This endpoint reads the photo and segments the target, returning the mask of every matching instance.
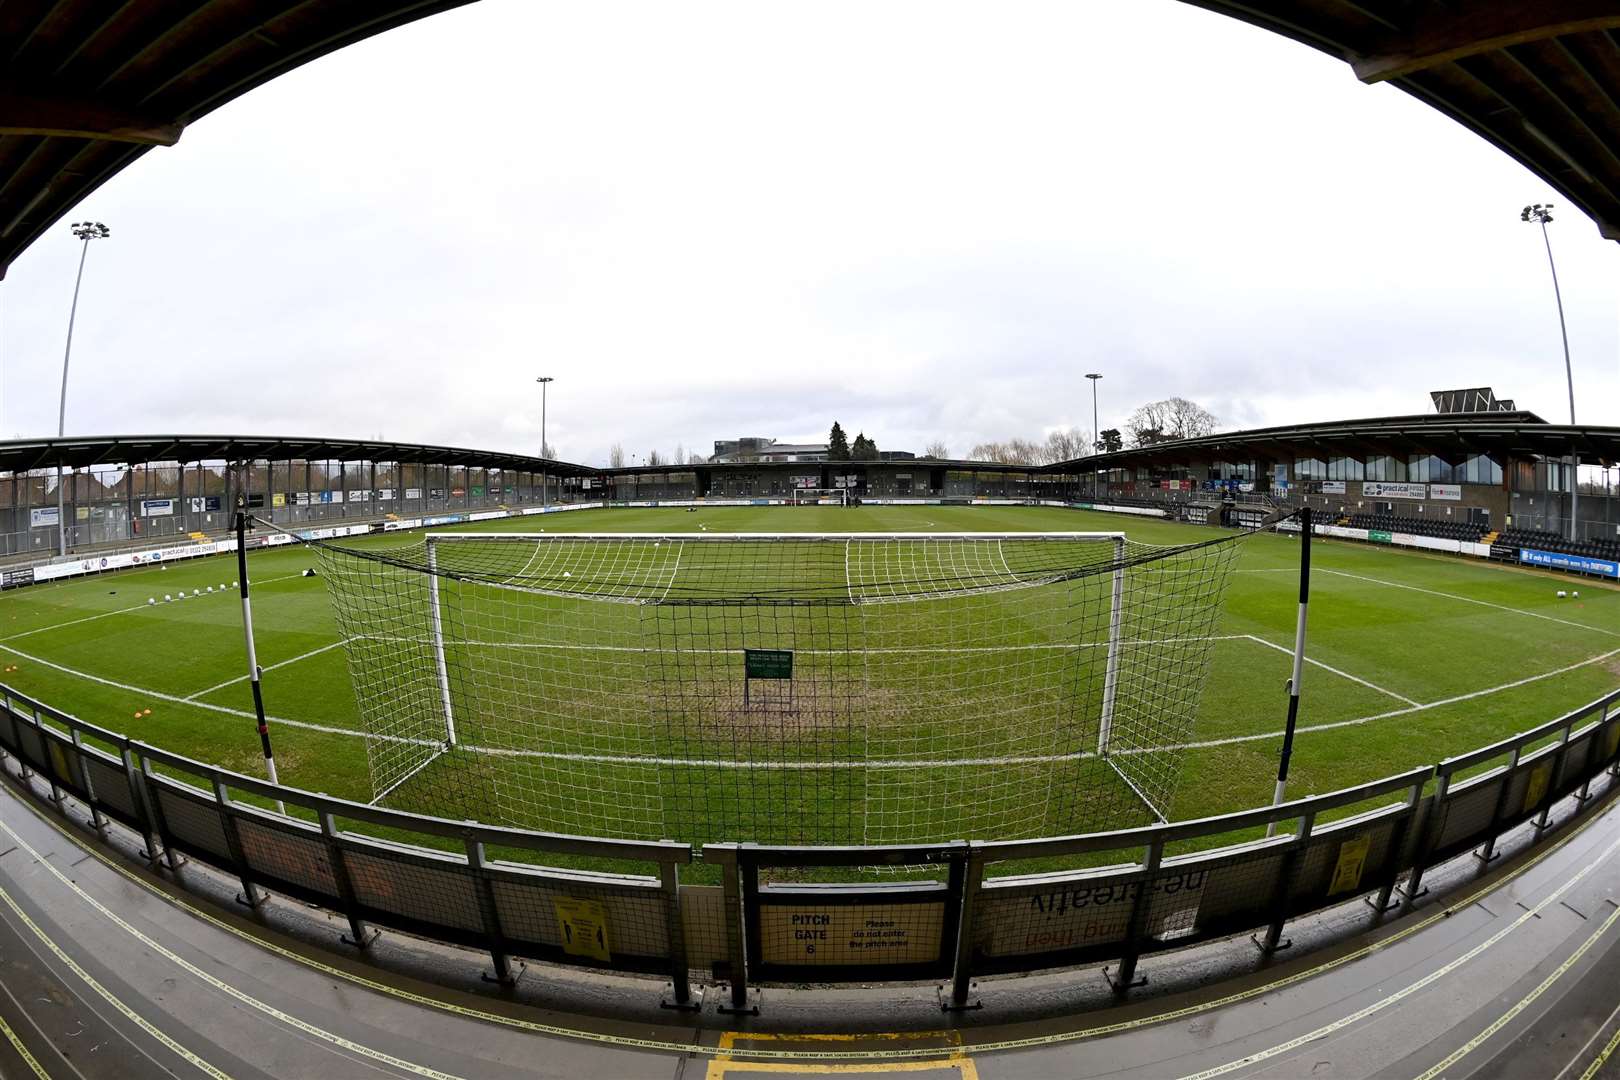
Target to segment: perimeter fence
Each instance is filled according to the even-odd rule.
[[[1252,931],[1263,955],[1281,948],[1290,920],[1357,898],[1368,899],[1376,918],[1421,896],[1425,876],[1442,863],[1472,854],[1489,862],[1503,832],[1531,821],[1540,844],[1556,804],[1620,791],[1620,690],[1501,742],[1396,776],[1271,807],[1142,828],[1047,839],[887,846],[787,847],[737,843],[705,844],[700,859],[719,868],[720,885],[681,882],[696,853],[686,843],[611,840],[487,826],[389,810],[270,783],[171,753],[85,721],[0,684],[0,753],[32,789],[37,776],[64,814],[71,796],[90,810],[89,826],[103,832],[114,821],[140,833],[149,859],[174,871],[189,857],[238,879],[244,901],[256,907],[272,891],[346,916],[346,942],[364,949],[381,927],[488,952],[496,980],[511,983],[513,958],[665,977],[665,1004],[695,1008],[694,982],[727,983],[726,1011],[756,1011],[750,984],[941,980],[944,1008],[972,1007],[974,978],[1103,963],[1117,993],[1136,985],[1140,957]]]

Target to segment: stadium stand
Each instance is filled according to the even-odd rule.
[[[1503,531],[1493,545],[1493,558],[1499,548],[1509,549],[1509,554],[1516,556],[1518,550],[1524,548],[1609,560],[1620,561],[1620,540],[1604,539],[1575,542],[1551,532],[1535,530],[1508,529]]]
[[[1349,516],[1349,527],[1395,533],[1395,532],[1475,543],[1479,542],[1488,530],[1488,526],[1464,522],[1443,521],[1381,513],[1357,513]]]

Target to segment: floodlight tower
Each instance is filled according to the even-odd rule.
[[[1101,453],[1103,449],[1103,442],[1098,420],[1097,391],[1097,382],[1104,377],[1099,373],[1088,373],[1085,377],[1091,382],[1093,393],[1093,446],[1094,452]],[[1094,466],[1092,470],[1093,488],[1092,495],[1095,500],[1097,492],[1097,471]]]
[[[546,438],[546,422],[547,388],[549,383],[554,381],[554,377],[546,376],[537,377],[536,382],[542,386],[542,441],[540,457],[547,458],[549,451]],[[548,505],[549,491],[549,474],[542,473],[542,506]]]
[[[73,235],[82,241],[81,254],[70,311],[65,349],[59,409],[58,442],[65,436],[65,406],[72,338],[80,287],[90,240],[110,237],[110,230],[104,223],[86,221],[71,224]],[[59,555],[66,556],[66,525],[62,467],[60,461],[61,448],[58,444],[57,486],[59,538]]]
[[[1553,203],[1526,205],[1521,212],[1521,221],[1538,223],[1541,227],[1550,267],[1561,331],[1569,399],[1570,422],[1572,426],[1576,423],[1575,402],[1570,354],[1564,313],[1554,259],[1546,226],[1554,220],[1551,213]],[[1570,538],[1572,542],[1578,541],[1578,477],[1579,459],[1578,452],[1571,452],[1571,467]]]

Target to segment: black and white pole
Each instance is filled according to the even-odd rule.
[[[271,784],[279,784],[263,701],[261,682],[261,670],[257,662],[252,619],[248,571],[246,559],[246,528],[248,516],[244,509],[239,509],[236,519],[237,557],[245,644],[254,708],[267,776]],[[285,812],[284,804],[277,798],[276,807],[279,812]]]
[[[1287,781],[1297,722],[1305,651],[1310,574],[1310,558],[1312,527],[1312,510],[1306,505],[1298,513],[1301,540],[1300,561],[1299,596],[1292,670],[1287,686],[1289,697],[1284,740],[1279,762],[1273,805],[1279,805],[1285,801]],[[1275,834],[1276,824],[1275,820],[1267,825],[1267,837]]]

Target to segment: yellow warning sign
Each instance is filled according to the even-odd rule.
[[[61,745],[54,741],[49,741],[49,748],[53,766],[58,778],[67,783],[73,783],[73,776],[64,751]]]
[[[1539,804],[1546,793],[1549,785],[1554,761],[1548,760],[1537,767],[1529,774],[1523,806],[1523,812],[1528,813],[1534,809]]]
[[[564,952],[570,955],[583,956],[606,962],[611,961],[607,911],[605,905],[598,901],[558,897],[553,900]]]
[[[1358,889],[1370,849],[1371,836],[1364,834],[1341,843],[1333,876],[1328,889],[1329,895]]]

